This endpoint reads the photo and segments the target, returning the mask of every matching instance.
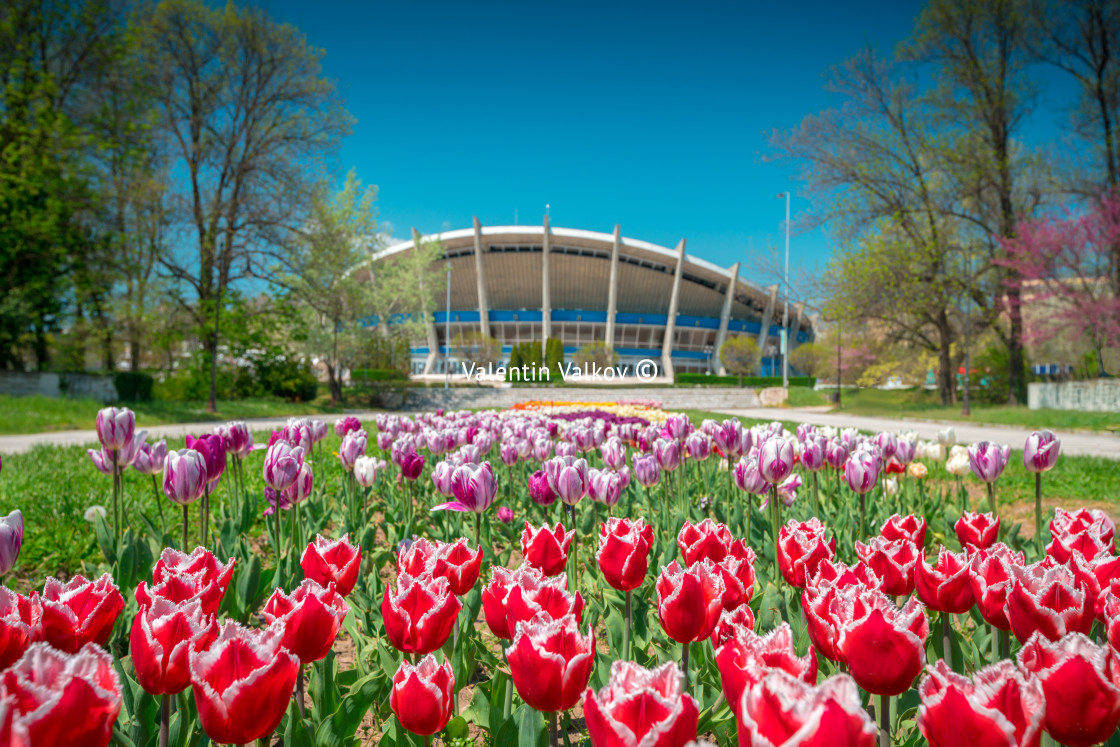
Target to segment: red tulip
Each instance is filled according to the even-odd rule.
[[[226,622],[209,648],[190,653],[190,668],[192,689],[202,728],[212,741],[239,745],[251,743],[272,733],[279,726],[293,693],[299,668],[299,659],[282,646],[284,627],[279,624],[260,629],[249,629],[231,621]]]
[[[1006,614],[1007,595],[1010,590],[1010,566],[1022,566],[1024,562],[1023,554],[1014,552],[1003,543],[997,543],[988,549],[975,551],[970,562],[970,583],[976,605],[985,621],[1001,630],[1011,630]]]
[[[825,583],[818,587],[811,587],[802,592],[802,605],[806,618],[806,629],[814,649],[827,659],[840,663],[843,659],[838,646],[840,634],[844,624],[851,619],[854,613],[854,605],[860,594],[867,592],[867,588],[860,584],[842,587]],[[855,597],[848,596],[854,591]]]
[[[962,614],[968,612],[974,604],[970,578],[970,559],[966,553],[953,553],[942,546],[934,565],[930,566],[923,557],[916,566],[915,585],[918,597],[927,607],[936,611],[954,614]]]
[[[124,607],[124,601],[111,576],[105,574],[95,581],[90,581],[78,574],[65,584],[53,577],[47,577],[41,601],[43,639],[56,648],[69,653],[77,653],[86,643],[105,644],[109,637],[117,617]]]
[[[518,623],[531,621],[541,612],[553,619],[559,619],[569,614],[574,615],[578,623],[582,618],[584,601],[578,590],[574,596],[567,591],[567,579],[565,574],[547,577],[530,574],[523,574],[518,583],[510,587],[504,604],[507,616],[508,629],[515,638]]]
[[[753,594],[756,580],[755,572],[753,568],[754,553],[753,549],[750,553],[750,559],[742,559],[729,555],[717,564],[716,568],[723,582],[725,589],[721,602],[724,610],[732,610],[749,603]]]
[[[739,636],[727,640],[716,652],[715,660],[718,668],[725,698],[729,704],[738,704],[744,692],[773,670],[781,670],[812,685],[817,681],[817,662],[813,649],[804,657],[797,656],[790,627],[784,621],[779,627],[762,637],[749,630],[742,631]]]
[[[525,577],[530,576],[538,582],[544,578],[540,570],[522,564],[518,569],[512,570],[499,566],[492,566],[490,582],[482,589],[481,596],[485,621],[493,634],[499,639],[511,640],[514,632],[510,629],[507,603],[509,592],[513,587],[521,585]]]
[[[424,575],[417,577],[399,574],[395,587],[386,586],[382,608],[383,620],[390,643],[400,652],[415,654],[428,654],[440,648],[450,635],[462,605],[458,598],[452,594],[447,579]]]
[[[577,619],[573,614],[554,619],[546,613],[539,613],[532,621],[518,623],[512,644],[506,652],[513,682],[521,699],[536,710],[548,713],[567,710],[575,705],[589,680],[595,657],[595,637],[591,629],[584,637],[579,634]]]
[[[277,621],[282,623],[285,632],[281,645],[300,659],[300,664],[308,664],[324,658],[332,647],[342,623],[349,610],[349,606],[332,584],[325,588],[312,580],[306,579],[288,596],[278,587],[263,608],[264,620],[271,625]]]
[[[1120,650],[1120,595],[1110,589],[1103,593],[1099,602],[1101,609],[1101,615],[1108,640],[1113,649]]]
[[[453,594],[463,596],[469,592],[477,581],[481,568],[483,553],[481,546],[471,552],[468,542],[464,537],[452,543],[432,542],[424,538],[420,538],[398,553],[397,564],[398,573],[405,573],[415,577],[427,572],[430,576],[447,578]]]
[[[668,662],[650,671],[631,661],[616,660],[612,663],[608,684],[597,693],[589,689],[584,693],[583,710],[592,747],[620,747],[624,745],[640,745],[644,747],[683,747],[696,737],[700,709],[694,697],[681,691],[682,675],[676,662]]]
[[[985,549],[997,542],[1000,522],[990,513],[979,513],[965,512],[958,520],[955,525],[955,530],[962,547],[966,549],[970,546],[980,549]]]
[[[357,581],[361,560],[361,548],[349,543],[348,534],[344,534],[339,540],[330,540],[319,535],[308,545],[301,558],[300,565],[306,577],[324,586],[334,583],[339,594],[345,597],[351,592]]]
[[[1057,640],[1071,632],[1089,633],[1094,619],[1094,599],[1079,586],[1071,570],[1064,566],[1049,567],[1044,563],[1037,563],[1026,567],[1010,566],[1011,579],[1005,610],[1012,631],[1019,642],[1027,642],[1036,632],[1051,640]]]
[[[413,733],[423,736],[435,734],[446,726],[451,717],[455,683],[453,670],[449,661],[441,665],[429,653],[415,666],[404,660],[394,675],[390,697],[390,707],[404,728]]]
[[[1111,553],[1114,540],[1115,526],[1107,514],[1103,510],[1082,508],[1072,511],[1067,511],[1061,508],[1055,508],[1054,517],[1049,525],[1052,539],[1089,532],[1095,535],[1108,545]]]
[[[1072,633],[1055,642],[1051,642],[1041,635],[1034,635],[1020,650],[1017,657],[1019,669],[1026,675],[1032,674],[1038,678],[1046,703],[1043,729],[1058,742],[1069,747],[1090,747],[1106,740],[1120,726],[1120,666],[1115,653],[1107,647],[1098,646],[1081,633]]]
[[[711,637],[711,642],[714,649],[718,649],[731,639],[745,636],[748,632],[752,632],[755,624],[755,616],[749,605],[743,604],[733,609],[723,611]]]
[[[1093,602],[1094,615],[1103,622],[1102,607],[1106,593],[1115,586],[1120,591],[1120,556],[1114,556],[1103,552],[1088,560],[1079,553],[1074,553],[1065,566],[1072,572],[1077,583],[1086,593]],[[1047,557],[1041,562],[1047,566],[1058,565],[1053,558]]]
[[[1076,534],[1062,535],[1053,539],[1046,547],[1046,554],[1060,563],[1068,563],[1076,551],[1086,558],[1094,557],[1102,553],[1111,554],[1113,549],[1112,539],[1105,541],[1101,536],[1090,531],[1086,531]]]
[[[630,591],[639,587],[643,584],[648,572],[648,557],[653,541],[653,529],[641,518],[634,520],[612,517],[600,527],[599,547],[596,558],[605,579],[610,586],[621,591]]]
[[[162,583],[166,576],[181,574],[203,574],[207,582],[212,581],[218,584],[224,594],[232,576],[235,560],[231,557],[226,565],[221,564],[209,550],[200,546],[188,554],[173,548],[164,548],[153,569],[153,583]]]
[[[30,597],[25,597],[0,585],[0,671],[9,667],[18,660],[32,643],[40,639],[42,635],[41,623],[42,607],[38,594],[33,591]]]
[[[539,529],[532,527],[527,520],[521,538],[521,549],[524,562],[533,567],[538,568],[547,576],[552,576],[564,571],[568,555],[568,551],[575,536],[575,530],[567,532],[561,523],[556,523],[555,528],[550,528],[546,522]]]
[[[791,586],[803,589],[808,585],[809,580],[816,574],[817,566],[824,560],[830,560],[835,556],[836,546],[835,536],[826,540],[826,527],[815,517],[805,522],[798,522],[792,519],[785,525],[780,528],[777,543],[777,555],[778,565],[782,575]]]
[[[745,692],[737,708],[739,720],[739,744],[743,747],[773,747],[782,745],[801,747],[875,747],[878,729],[862,706],[858,689],[850,676],[836,675],[815,686],[777,669],[769,672]]]
[[[900,694],[910,688],[925,663],[924,645],[928,632],[928,624],[921,604],[911,597],[900,610],[882,591],[868,591],[859,598],[863,608],[841,628],[837,647],[852,676],[859,685],[870,693],[891,696]]]
[[[880,587],[884,593],[896,596],[907,595],[914,591],[915,568],[921,556],[914,544],[907,540],[888,540],[881,537],[872,537],[866,545],[858,541],[854,544],[856,555],[873,571],[880,580]]]
[[[198,601],[205,615],[217,615],[225,589],[213,580],[207,580],[205,573],[175,573],[166,571],[161,574],[161,581],[150,586],[146,581],[141,581],[134,593],[137,603],[141,606],[151,606],[156,598],[162,598],[174,604],[181,604],[191,601]]]
[[[920,707],[916,723],[931,747],[957,747],[964,744],[973,747],[1037,747],[1040,742],[1043,717],[1047,705],[1037,678],[1019,673],[1012,661],[1002,660],[977,672],[972,679],[952,671],[943,660],[937,660],[919,684]]]
[[[191,652],[207,649],[218,635],[218,627],[214,617],[204,612],[198,600],[176,604],[157,596],[150,606],[142,606],[134,619],[130,636],[130,651],[138,682],[145,691],[154,695],[180,693],[190,685],[189,657]]]
[[[63,652],[41,642],[32,644],[18,661],[0,675],[0,703],[7,702],[6,729],[10,728],[9,740],[1,743],[15,747],[53,747],[57,746],[104,747],[109,744],[113,726],[122,705],[121,686],[109,654],[94,644],[86,644],[73,654]]]
[[[710,559],[704,559],[682,569],[675,560],[663,568],[656,584],[658,599],[658,614],[662,627],[671,639],[684,644],[710,637],[723,609],[722,600],[725,589],[720,573]]]
[[[687,520],[679,532],[677,541],[686,565],[690,565],[702,559],[708,559],[716,564],[729,554],[742,558],[746,558],[747,550],[742,540],[734,538],[726,525],[714,522],[711,518],[707,518],[695,525]]]
[[[910,541],[919,549],[924,547],[927,528],[925,519],[912,515],[902,516],[894,513],[881,528],[880,535],[884,538],[891,541],[904,540]]]
[[[823,560],[817,567],[815,575],[811,578],[807,588],[819,587],[827,584],[843,588],[856,584],[861,584],[869,588],[879,588],[882,584],[877,575],[864,563],[860,561],[850,566],[841,562],[829,560]]]

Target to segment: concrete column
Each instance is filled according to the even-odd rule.
[[[722,310],[720,322],[715,342],[715,348],[713,352],[712,367],[716,368],[720,375],[726,375],[726,371],[719,359],[719,351],[725,341],[738,280],[738,276],[741,263],[737,262],[730,269],[728,273],[729,280]]]
[[[615,319],[617,307],[617,282],[620,241],[620,225],[616,224],[614,231],[609,280],[608,304],[606,320],[605,343],[613,349],[614,345]]]
[[[777,301],[779,286],[775,284],[766,289],[770,292],[761,321],[760,330],[758,334],[757,340],[760,351],[760,357],[764,357],[769,335],[769,329]]]
[[[662,363],[665,376],[672,376],[674,371],[671,356],[676,317],[678,311],[681,281],[686,241],[681,239],[676,249],[677,263],[673,283],[662,351]]]
[[[551,336],[551,303],[550,280],[550,231],[549,218],[545,215],[543,225],[542,272],[542,344]]]
[[[429,353],[426,359],[423,374],[429,374],[433,373],[439,353],[439,343],[433,316],[430,314],[426,314],[426,335],[429,349]],[[417,229],[412,227],[412,237],[414,250],[418,250],[421,244],[421,237]],[[421,275],[420,282],[423,283],[423,275]],[[447,341],[448,345],[451,341]]]
[[[799,344],[797,339],[800,331],[801,324],[804,314],[805,306],[804,302],[799,302],[796,306],[796,314],[792,325],[789,332],[789,339],[787,342],[787,351],[792,352]]]
[[[488,299],[485,279],[481,225],[477,217],[473,217],[474,233],[475,263],[476,272],[477,292],[480,322],[480,329],[483,335],[490,337],[490,328],[488,316]]]

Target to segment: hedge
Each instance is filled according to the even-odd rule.
[[[680,385],[739,386],[739,376],[724,376],[708,375],[700,373],[678,373],[675,377],[675,384]],[[782,376],[743,376],[742,381],[742,387],[759,388],[778,387],[782,386]],[[797,387],[814,387],[816,379],[804,376],[789,376],[789,385]]]
[[[404,380],[408,379],[408,373],[398,369],[352,369],[350,372],[350,379],[352,384],[359,384],[363,382],[375,382],[397,380]]]
[[[114,373],[114,384],[119,400],[126,402],[147,402],[151,400],[154,381],[153,377],[148,373],[127,371]]]

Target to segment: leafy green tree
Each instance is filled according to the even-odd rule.
[[[605,369],[619,365],[620,356],[605,341],[597,340],[579,349],[573,356],[573,362],[585,372],[596,369]]]
[[[791,364],[810,378],[817,378],[829,370],[833,351],[819,342],[814,341],[801,344],[789,352],[789,359]]]
[[[742,377],[754,373],[759,366],[761,351],[755,339],[744,335],[736,335],[725,340],[718,353],[721,364],[730,374],[738,376],[738,383],[742,387]]]
[[[545,341],[543,365],[551,371],[558,371],[562,370],[564,363],[564,353],[562,340],[559,338],[549,338]]]

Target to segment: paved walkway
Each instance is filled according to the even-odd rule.
[[[70,445],[96,445],[98,440],[94,429],[0,436],[0,453],[22,453],[40,444],[65,446]],[[187,434],[198,435],[212,432],[220,422],[216,421],[149,426],[148,443],[167,437],[182,437]],[[252,431],[269,431],[278,429],[287,423],[288,417],[245,419]],[[354,416],[363,421],[372,420],[378,413],[372,412],[347,412],[346,416]],[[332,424],[339,415],[328,415],[321,418]]]
[[[852,427],[869,432],[911,430],[923,439],[934,440],[938,431],[950,426],[955,428],[957,442],[968,443],[986,440],[1009,444],[1013,449],[1021,449],[1031,430],[1017,427],[957,422],[917,420],[822,412],[817,408],[751,408],[745,409],[724,410],[727,414],[750,419],[791,421],[839,428]],[[1082,431],[1055,431],[1061,440],[1063,454],[1097,456],[1120,460],[1120,437],[1111,434]]]

